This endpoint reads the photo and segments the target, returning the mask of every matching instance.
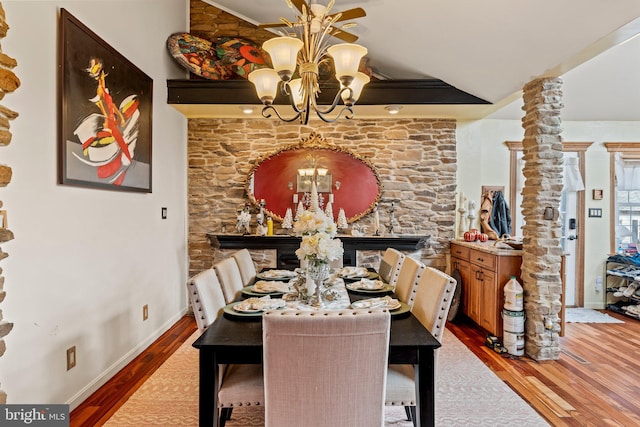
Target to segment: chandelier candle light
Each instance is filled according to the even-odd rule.
[[[335,0],[331,0],[326,7],[313,1],[308,7],[306,1],[286,2],[292,10],[294,3],[301,12],[293,23],[281,17],[281,21],[293,32],[268,40],[263,44],[263,48],[270,56],[274,68],[263,68],[255,70],[249,74],[248,79],[254,84],[259,98],[265,106],[262,111],[263,117],[268,118],[274,113],[280,120],[287,122],[298,120],[303,124],[308,124],[310,112],[314,111],[320,119],[326,122],[335,122],[343,113],[348,120],[353,117],[353,106],[359,97],[363,87],[371,79],[365,74],[358,71],[360,62],[367,52],[367,48],[351,43],[343,43],[329,46],[329,40],[331,36],[341,37],[342,31],[333,25],[342,20],[343,13],[329,14]],[[329,60],[328,55],[332,57],[335,68],[335,76],[341,86],[331,105],[323,109],[316,103],[320,90],[318,80],[320,64]],[[276,96],[279,83],[282,83],[281,92],[288,97],[295,114],[290,118],[284,118],[272,104]],[[328,117],[336,108],[341,99],[345,106],[332,118]],[[296,70],[300,78],[292,79]],[[362,9],[357,9],[360,16],[364,16]],[[268,27],[275,25],[264,25]]]

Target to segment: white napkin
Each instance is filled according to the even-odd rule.
[[[252,288],[254,292],[262,293],[279,292],[290,292],[290,286],[288,282],[276,281],[257,281]]]
[[[378,290],[382,289],[385,285],[385,283],[379,280],[373,280],[364,278],[359,281],[350,284],[349,287],[354,289],[371,290]]]
[[[362,267],[344,267],[340,269],[337,272],[339,276],[344,277],[350,278],[359,277],[363,277],[368,275],[368,271],[366,268]]]
[[[241,312],[250,312],[272,310],[282,308],[286,306],[286,302],[284,300],[276,298],[272,299],[269,295],[260,298],[256,297],[248,298],[233,306],[234,310]]]
[[[352,308],[358,309],[381,308],[386,308],[392,310],[402,307],[401,306],[400,302],[396,299],[389,296],[383,296],[385,297],[373,298],[356,301],[351,304]]]
[[[267,270],[263,272],[261,272],[261,276],[267,278],[289,278],[294,277],[298,274],[296,272],[289,270]]]

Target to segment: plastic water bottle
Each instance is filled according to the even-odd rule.
[[[504,309],[511,311],[523,311],[524,307],[523,300],[523,288],[517,280],[515,276],[511,276],[510,280],[507,283],[504,287]]]

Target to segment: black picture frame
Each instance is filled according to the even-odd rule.
[[[153,80],[65,9],[60,9],[58,58],[58,123],[58,184],[121,191],[152,192],[152,102]]]

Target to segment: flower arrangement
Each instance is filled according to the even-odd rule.
[[[335,237],[337,230],[335,223],[321,211],[303,211],[294,226],[294,231],[297,236],[301,236],[310,235],[318,233],[324,233],[329,234],[331,238]]]
[[[310,264],[321,263],[326,263],[343,257],[343,248],[340,240],[335,238],[337,231],[335,223],[321,211],[304,211],[294,226],[294,231],[298,236],[302,236],[302,241],[300,247],[295,253],[300,260],[307,259]]]

